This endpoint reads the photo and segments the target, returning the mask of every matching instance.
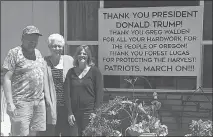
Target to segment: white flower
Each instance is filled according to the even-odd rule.
[[[114,132],[115,132],[117,136],[122,136],[122,135],[118,130],[114,130]]]
[[[123,79],[126,81],[131,84],[132,84],[132,79]]]
[[[192,134],[187,134],[184,136],[189,137],[187,136],[192,136]]]
[[[92,113],[91,112],[89,119],[92,119],[96,117],[96,114]]]
[[[166,136],[168,134],[162,133],[160,134],[158,135],[160,136]]]
[[[159,136],[166,136],[168,133],[168,129],[166,125],[161,125],[162,126],[160,126],[162,130],[163,128],[163,132],[161,132]]]
[[[108,114],[111,115],[116,115],[116,112],[114,111],[109,111]]]
[[[154,125],[155,128],[159,128],[160,120],[157,120]]]
[[[142,126],[142,122],[141,122],[138,124],[141,129],[143,125]]]

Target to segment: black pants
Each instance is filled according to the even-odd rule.
[[[60,136],[58,135],[64,136],[68,136],[72,135],[70,133],[70,126],[68,122],[68,115],[67,108],[63,106],[64,107],[60,106],[60,108],[58,105],[57,110],[57,121],[56,125],[47,124],[46,131],[40,133],[42,134],[39,135],[44,136]]]
[[[74,126],[71,126],[70,128],[71,136],[82,136],[83,132],[88,124],[89,124],[90,120],[89,118],[91,113],[93,112],[93,109],[90,109],[86,108],[88,109],[79,110],[75,111],[74,114],[76,120]]]

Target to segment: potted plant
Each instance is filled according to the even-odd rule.
[[[153,110],[152,107],[155,111],[157,106],[153,107],[154,104],[150,106],[142,105],[142,103],[138,104],[137,101],[133,101],[129,100],[124,97],[117,97],[113,100],[110,100],[108,103],[104,104],[93,113],[91,114],[90,118],[90,122],[89,124],[86,128],[83,133],[83,135],[88,136],[122,136],[122,132],[118,130],[118,128],[122,120],[117,118],[120,113],[122,109],[123,111],[121,112],[125,112],[129,115],[130,121],[130,126],[128,126],[124,135],[135,136],[164,136],[168,134],[168,131],[167,126],[163,125],[160,124],[160,120],[157,118],[151,115]],[[157,104],[156,101],[155,104]]]
[[[192,120],[192,121],[189,127],[191,133],[184,136],[212,136],[212,121],[208,120],[206,121],[202,121],[201,119],[197,121],[196,120]]]
[[[119,130],[119,126],[123,120],[127,120],[126,118],[122,119],[119,119],[119,114],[120,116],[121,112],[126,112],[130,121],[130,125],[126,128],[124,135],[133,136],[165,136],[168,134],[168,130],[166,125],[162,125],[161,126],[160,121],[156,116],[156,111],[161,108],[161,104],[157,99],[157,93],[153,93],[154,99],[155,100],[151,102],[151,105],[146,105],[141,103],[137,103],[138,99],[134,99],[134,91],[133,93],[133,100],[128,100],[127,98],[123,97],[117,97],[113,100],[109,100],[109,102],[102,105],[93,113],[91,114],[90,118],[90,122],[83,132],[84,137],[85,136],[122,136],[122,132],[120,131]],[[136,79],[126,80],[132,84],[133,86],[133,91],[134,89],[134,84],[138,78],[134,78]]]
[[[120,136],[122,135],[120,131],[117,130],[119,125],[120,125],[120,120],[116,118],[117,113],[118,115],[119,110],[123,109],[125,107],[124,104],[121,103],[123,99],[122,97],[117,97],[113,100],[111,100],[107,103],[103,104],[100,108],[96,109],[95,113],[92,113],[90,116],[90,122],[83,132],[83,136]]]
[[[168,133],[168,129],[166,125],[161,125],[160,121],[156,116],[155,118],[155,113],[152,113],[157,110],[159,109],[156,107],[160,107],[158,106],[153,106],[159,103],[154,102],[156,103],[151,104],[153,105],[147,106],[140,104],[139,105],[134,103],[137,107],[136,114],[134,118],[132,118],[132,122],[133,121],[129,127],[127,129],[127,135],[134,136],[166,136]]]
[[[133,136],[137,135],[135,136],[166,136],[168,134],[168,130],[166,125],[161,125],[160,120],[154,117],[150,117],[152,118],[148,120],[149,121],[143,120],[140,122],[134,125],[132,125],[128,128],[129,134],[129,135]]]
[[[165,136],[168,134],[168,130],[166,125],[162,125],[161,126],[160,121],[157,117],[157,110],[159,110],[161,106],[161,103],[158,101],[157,94],[155,91],[153,94],[154,99],[151,103],[151,105],[146,105],[141,103],[139,104],[136,103],[137,99],[136,100],[134,103],[128,102],[131,104],[132,108],[133,111],[131,111],[132,115],[131,116],[131,124],[127,129],[126,131],[127,135],[134,136]],[[133,89],[133,100],[134,98],[134,94],[135,84],[138,78],[138,77],[133,78],[131,79],[125,79],[128,83],[132,85]],[[145,77],[141,77],[146,80],[150,86],[151,89],[152,87],[149,81]]]

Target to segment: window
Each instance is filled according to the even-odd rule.
[[[177,1],[161,1],[163,0],[157,1],[147,1],[149,0],[145,1],[109,1],[105,0],[104,3],[104,8],[115,8],[132,7],[155,7],[172,6],[197,6],[199,5],[199,1],[197,0],[196,2],[195,0],[191,1],[180,1],[182,2],[175,0]]]
[[[67,41],[98,41],[98,13],[99,5],[100,5],[99,1],[67,1]]]
[[[212,88],[212,45],[212,17],[213,13],[212,8],[212,1],[204,1],[204,14],[203,31],[203,43],[210,43],[208,44],[204,44],[203,47],[203,71],[202,75],[203,77],[203,81],[202,86],[205,88]]]
[[[213,14],[212,7],[212,1],[204,1],[204,15],[203,30],[203,39],[206,40],[212,40],[212,18]]]
[[[67,1],[67,42],[74,42],[68,45],[67,49],[65,54],[69,54],[73,56],[76,48],[80,44],[75,44],[75,41],[86,42],[95,41],[98,43],[98,10],[100,6],[100,1]],[[138,80],[135,84],[135,88],[140,89],[151,89],[149,88],[158,89],[169,89],[192,90],[196,88],[197,81],[197,77],[191,77],[185,76],[181,77],[167,76],[147,76],[149,77],[138,76]],[[152,7],[175,6],[200,6],[200,1],[196,0],[194,1],[154,1],[156,2],[150,1],[104,1],[104,8],[112,8],[135,7]],[[212,88],[212,71],[211,73],[212,67],[212,45],[204,45],[203,74],[203,87]],[[204,1],[204,19],[203,36],[204,40],[212,40],[212,1]],[[129,83],[124,80],[134,76],[118,76],[104,75],[104,88],[132,88]],[[90,47],[93,53],[96,64],[98,67],[98,45],[96,44],[90,44]]]
[[[204,45],[204,49],[203,62],[203,87],[206,88],[212,88],[212,47],[213,45]]]
[[[60,24],[60,33],[63,37],[64,35],[64,2],[63,1],[59,1],[59,10]]]

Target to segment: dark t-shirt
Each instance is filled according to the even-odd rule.
[[[92,66],[85,76],[82,78],[81,79],[78,77],[80,74],[81,73],[78,67],[71,68],[68,72],[66,77],[64,85],[65,95],[65,100],[68,107],[69,114],[73,114],[72,113],[82,109],[93,109],[97,107],[99,107],[100,103],[102,103],[103,99],[103,85],[102,76],[98,68],[94,66]]]

